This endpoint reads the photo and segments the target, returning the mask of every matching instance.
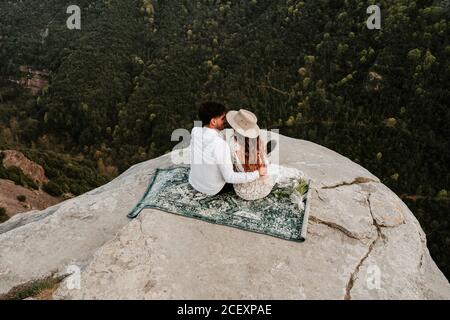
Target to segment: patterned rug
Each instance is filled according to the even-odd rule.
[[[269,195],[262,199],[254,201],[247,201],[240,198],[233,192],[212,196],[208,196],[198,192],[188,184],[189,167],[178,167],[167,169],[157,169],[143,197],[127,216],[135,219],[144,208],[155,208],[170,213],[198,219],[212,223],[228,226],[281,238],[287,240],[302,242],[305,240],[309,208],[309,189],[304,198],[303,209],[290,199],[294,188],[281,187],[277,184]]]

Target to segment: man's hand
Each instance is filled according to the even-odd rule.
[[[260,176],[264,176],[267,175],[267,168],[265,166],[261,166],[259,169],[259,174]]]

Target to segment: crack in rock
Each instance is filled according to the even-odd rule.
[[[141,232],[145,237],[146,234],[143,230],[142,224],[143,224],[141,216],[143,215],[140,215],[138,219],[139,223],[139,227]]]
[[[380,225],[375,218],[373,213],[371,204],[370,199],[371,193],[369,193],[367,197],[367,200],[369,211],[373,220],[373,224],[377,229],[377,231],[379,235],[383,240],[386,239],[385,235],[382,233],[381,228],[385,226]]]
[[[419,262],[418,269],[420,273],[422,270],[424,257],[425,255],[425,248],[427,247],[426,240],[427,239],[423,239],[422,234],[418,231],[420,242],[421,240],[422,246],[422,250]]]
[[[357,177],[351,182],[343,182],[335,185],[329,186],[324,186],[320,188],[323,189],[330,189],[337,188],[343,186],[347,186],[357,184],[369,183],[370,182],[379,183],[379,181],[370,178],[362,177]]]
[[[420,273],[423,265],[424,254],[423,251],[422,251],[420,259],[419,265],[418,267]]]
[[[320,201],[321,200],[323,202],[325,202],[325,199],[323,198],[322,197],[317,189],[315,189],[317,195]]]
[[[328,227],[336,230],[344,234],[350,238],[355,239],[360,241],[373,239],[371,235],[361,236],[355,235],[354,233],[343,226],[334,222],[324,220],[314,216],[310,215],[310,221],[314,222],[315,223],[324,225]],[[320,201],[325,202],[325,199],[322,197],[317,189],[315,189],[317,195]]]
[[[348,230],[342,226],[338,224],[331,222],[322,220],[316,217],[312,216],[310,216],[310,219],[311,221],[316,223],[325,225],[331,228],[339,231],[352,239],[361,240],[361,238],[359,238],[353,234]]]
[[[380,238],[384,241],[386,238],[381,229],[382,228],[377,222],[374,217],[371,207],[370,200],[370,192],[367,197],[367,199],[369,210],[373,220],[373,225],[376,227],[377,231],[377,236],[374,240],[370,245],[367,252],[360,261],[351,275],[346,287],[346,293],[344,297],[344,300],[351,300],[351,291],[358,276],[360,268],[364,262],[369,256],[373,250],[376,244]]]

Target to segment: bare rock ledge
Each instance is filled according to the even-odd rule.
[[[47,276],[54,270],[63,275],[74,265],[80,267],[80,289],[70,289],[69,283],[73,278],[67,277],[52,296],[56,299],[325,299],[450,299],[450,284],[430,256],[424,233],[415,217],[401,200],[375,176],[360,166],[331,150],[310,142],[273,134],[279,141],[279,164],[300,169],[313,181],[310,217],[306,242],[298,243],[166,213],[151,209],[145,209],[137,219],[131,221],[125,216],[140,199],[156,169],[173,166],[170,154],[133,166],[108,184],[77,197],[43,210],[19,214],[0,226],[0,295],[20,284]]]

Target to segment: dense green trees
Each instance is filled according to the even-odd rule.
[[[60,152],[86,155],[101,172],[113,164],[122,171],[137,162],[152,158],[171,150],[175,143],[170,141],[170,133],[177,128],[191,128],[196,117],[197,102],[207,99],[221,100],[231,108],[249,108],[258,114],[261,127],[278,128],[284,134],[313,141],[335,150],[368,168],[405,200],[422,223],[430,238],[432,253],[446,274],[450,275],[450,265],[443,252],[448,250],[449,233],[441,227],[448,223],[449,205],[444,191],[449,188],[449,79],[450,75],[449,12],[445,1],[423,0],[376,1],[382,11],[382,30],[368,30],[366,8],[374,1],[354,0],[322,0],[318,1],[276,0],[231,1],[221,0],[141,0],[77,1],[82,10],[82,30],[68,30],[65,25],[67,3],[54,0],[40,1],[24,0],[0,3],[0,128],[4,142],[56,149]],[[18,65],[50,70],[50,85],[37,97],[32,97],[4,79],[17,76]],[[56,164],[57,169],[52,179],[64,192],[77,188],[75,183],[58,182],[57,171],[64,170],[64,180],[82,174]],[[92,175],[90,182],[77,190],[82,192],[100,180]],[[42,143],[44,136],[52,142]]]

